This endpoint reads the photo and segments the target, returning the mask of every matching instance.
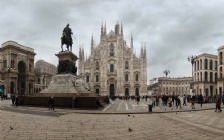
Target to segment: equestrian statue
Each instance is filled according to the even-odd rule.
[[[69,29],[69,24],[67,24],[63,31],[61,39],[61,47],[63,52],[63,45],[65,44],[67,48],[67,51],[69,51],[69,45],[70,47],[70,51],[72,51],[72,46],[73,42],[72,37],[73,32],[72,31],[70,27]]]

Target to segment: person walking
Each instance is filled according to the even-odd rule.
[[[179,96],[176,96],[176,107],[177,109],[179,105],[181,110],[181,102]]]
[[[192,105],[192,109],[195,109],[195,105],[194,105],[196,98],[194,95],[192,95],[191,100]]]
[[[186,103],[187,98],[185,94],[184,93],[183,102],[183,106],[187,106]]]
[[[223,111],[221,109],[221,99],[219,94],[216,99],[216,108],[215,112],[219,111],[217,112],[219,112]]]
[[[198,101],[201,106],[202,109],[203,100],[203,97],[201,93],[198,97]]]
[[[15,103],[16,107],[17,107],[19,103],[19,99],[17,95],[15,98]]]
[[[54,108],[55,102],[53,97],[51,97],[51,102],[50,100],[51,105],[51,109],[54,110]]]
[[[12,95],[11,100],[12,98],[12,107],[15,103],[15,95]]]
[[[222,102],[224,106],[224,93],[222,96]]]

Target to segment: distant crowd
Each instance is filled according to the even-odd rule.
[[[222,102],[224,106],[224,93],[222,96],[218,94],[218,95],[207,97],[209,96],[202,96],[202,94],[198,95],[182,95],[184,96],[176,95],[165,95],[165,94],[161,96],[150,96],[146,95],[139,97],[141,96],[112,96],[111,99],[114,100],[118,99],[123,100],[135,100],[139,105],[140,99],[144,99],[146,101],[150,100],[148,101],[154,106],[152,107],[159,106],[159,104],[162,104],[164,106],[172,107],[174,106],[181,109],[184,107],[182,106],[187,106],[187,103],[191,103],[191,108],[194,109],[195,109],[195,103],[199,103],[201,107],[202,107],[204,103],[216,103],[216,107],[215,111],[221,112],[221,104]]]

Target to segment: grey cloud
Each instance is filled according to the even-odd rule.
[[[224,22],[224,12],[223,8],[224,0],[215,1],[213,0],[197,0],[199,1],[191,0],[184,1],[176,0],[135,0],[131,1],[127,0],[93,0],[84,0],[68,1],[50,0],[46,1],[42,0],[35,0],[31,1],[25,0],[14,0],[10,1],[4,0],[0,3],[1,10],[0,21],[0,42],[2,43],[8,40],[14,40],[21,44],[29,46],[34,48],[37,54],[35,60],[44,58],[47,61],[57,65],[57,60],[54,54],[60,51],[60,39],[62,31],[66,24],[69,23],[76,37],[74,43],[73,52],[78,54],[79,44],[84,44],[85,53],[90,54],[90,39],[93,32],[95,44],[99,43],[101,22],[107,22],[107,31],[113,30],[117,20],[122,21],[124,29],[124,34],[128,45],[130,41],[131,30],[133,32],[135,49],[137,54],[140,54],[141,42],[144,41],[147,43],[147,49],[148,79],[160,76],[164,76],[163,69],[170,69],[170,76],[191,76],[191,65],[187,60],[188,55],[198,55],[202,53],[208,53],[217,54],[217,48],[224,44],[223,40],[224,36],[223,28]]]

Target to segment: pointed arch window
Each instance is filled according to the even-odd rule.
[[[86,82],[89,83],[89,75],[87,75],[86,78]]]
[[[112,42],[109,47],[109,52],[110,56],[114,56],[114,44]]]
[[[135,76],[135,80],[138,81],[139,77],[137,73]]]
[[[99,75],[96,75],[96,82],[99,82]]]
[[[112,64],[110,64],[110,72],[114,72],[114,65]]]
[[[96,61],[96,70],[99,70],[99,63],[100,62]]]
[[[125,77],[125,81],[128,82],[128,74],[126,74]]]
[[[129,69],[129,62],[127,61],[125,61],[125,69]]]

